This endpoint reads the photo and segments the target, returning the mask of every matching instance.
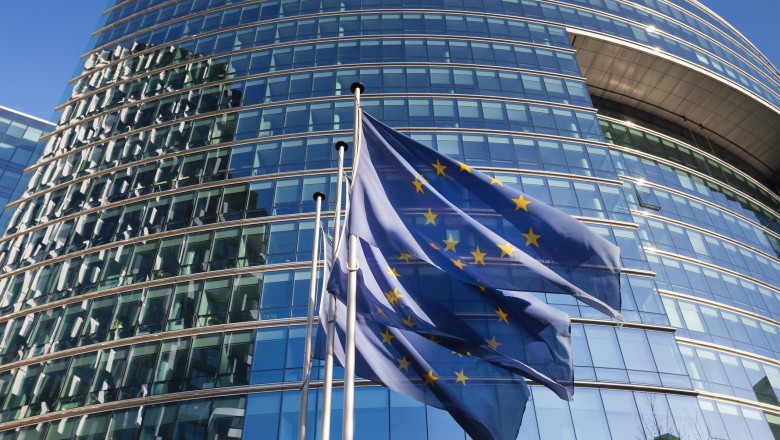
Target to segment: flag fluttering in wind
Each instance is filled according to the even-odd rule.
[[[407,329],[385,326],[361,314],[357,316],[355,372],[357,376],[370,380],[428,405],[447,410],[473,439],[514,439],[519,430],[529,393],[523,377],[472,356],[467,352],[459,353],[441,344],[437,340]],[[344,364],[344,348],[346,321],[346,306],[341,299],[336,298],[336,316],[334,354],[340,364]],[[324,326],[320,325],[317,341],[325,341]],[[320,311],[320,323],[325,322],[327,313]]]
[[[357,281],[356,374],[435,407],[446,409],[471,437],[478,439],[515,439],[529,392],[520,375],[545,385],[563,399],[571,398],[573,378],[569,317],[527,292],[566,293],[610,316],[620,319],[619,249],[567,215],[467,165],[446,157],[363,114],[362,144],[354,173],[350,208],[345,235],[357,235]],[[346,245],[341,247],[328,282],[328,289],[334,296],[338,310],[345,305],[348,280]],[[338,313],[335,351],[341,362],[345,312]],[[325,319],[321,310],[321,332]]]
[[[362,146],[357,170],[354,179],[347,233],[357,235],[366,242],[387,252],[391,250],[409,255],[436,266],[457,279],[474,285],[503,290],[535,291],[568,294],[610,316],[620,320],[619,249],[575,219],[487,175],[437,152],[390,128],[363,113]]]

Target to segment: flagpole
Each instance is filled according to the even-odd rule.
[[[327,307],[326,340],[325,367],[324,367],[323,400],[321,414],[321,440],[329,440],[331,416],[332,396],[333,361],[335,334],[335,325],[336,315],[335,304],[330,293],[326,293],[325,298],[326,304],[321,306]],[[338,168],[334,226],[331,263],[335,262],[337,249],[340,237],[341,205],[343,187],[344,165],[344,156],[349,147],[347,143],[343,141],[339,141],[335,144],[335,148],[338,152]]]
[[[319,235],[322,202],[326,196],[321,192],[316,192],[312,195],[316,203],[315,218],[310,283],[307,318],[302,383],[300,403],[298,440],[305,440],[307,433],[308,397],[310,381],[312,361],[311,350],[311,340],[313,329],[313,322],[316,299],[317,269],[319,257]]]
[[[348,276],[347,303],[346,332],[344,350],[345,354],[344,377],[344,398],[343,409],[342,440],[353,440],[354,432],[354,388],[355,354],[356,306],[357,260],[357,236],[350,233],[348,243],[348,260],[347,264]],[[354,82],[350,88],[355,97],[353,144],[355,148],[353,155],[353,183],[358,164],[360,149],[361,120],[360,105],[360,96],[365,87],[359,82]]]
[[[357,264],[357,236],[351,233],[348,237],[348,260],[347,264],[348,276],[346,328],[346,335],[344,349],[345,354],[344,377],[344,394],[343,415],[342,440],[353,440],[354,430],[354,387],[355,353],[356,302]]]

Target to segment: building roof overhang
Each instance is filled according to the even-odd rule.
[[[567,29],[590,93],[595,96],[601,97],[645,111],[697,132],[723,147],[780,187],[780,110],[748,89],[693,64],[657,50],[606,35],[575,29]]]

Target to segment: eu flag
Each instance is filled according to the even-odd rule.
[[[357,316],[355,371],[357,375],[431,406],[447,410],[472,439],[515,439],[519,430],[529,393],[523,378],[477,358],[458,354],[416,333],[393,327],[384,327],[361,316]],[[345,321],[346,305],[337,299],[337,313],[334,357],[343,365],[344,359]],[[325,340],[321,326],[317,341]]]
[[[573,372],[570,342],[570,321],[566,314],[523,292],[498,292],[461,282],[440,269],[407,255],[386,255],[379,249],[358,238],[357,261],[357,313],[368,322],[375,323],[384,329],[398,329],[417,334],[462,356],[475,357],[548,386],[562,398],[569,399],[572,390]],[[328,283],[328,290],[344,303],[348,280],[346,247],[342,246]]]
[[[575,219],[467,165],[438,153],[362,113],[362,143],[353,176],[352,204],[348,219],[348,233],[357,235],[372,246],[416,258],[439,268],[451,276],[468,284],[503,291],[535,291],[568,294],[612,317],[620,319],[619,249]]]
[[[515,189],[504,186],[502,182],[428,148],[363,114],[362,144],[353,167],[351,199],[345,233],[358,236],[356,374],[434,406],[448,410],[469,435],[475,438],[515,439],[528,391],[519,375],[538,381],[566,400],[571,397],[573,377],[569,317],[527,292],[566,293],[613,317],[619,318],[619,249],[576,220]],[[347,292],[346,245],[341,248],[327,286],[341,308]],[[341,341],[345,322],[339,322],[337,336]]]
[[[455,280],[453,285],[437,284],[453,279],[427,264],[410,264],[398,270],[399,278],[414,278],[420,283],[417,290],[383,288],[396,276],[384,277],[386,260],[379,257],[380,251],[362,241],[358,253],[358,285],[359,309],[356,326],[356,374],[429,405],[446,410],[473,439],[515,439],[518,433],[529,391],[520,374],[548,385],[565,398],[569,396],[567,389],[530,366],[513,359],[512,355],[532,360],[565,378],[570,385],[572,371],[570,355],[568,317],[531,297],[525,311],[516,312],[506,308],[488,306],[484,298],[487,294],[476,288],[460,292],[468,286]],[[343,366],[346,320],[346,305],[341,297],[337,296],[334,355]],[[346,289],[345,253],[343,247],[329,280],[329,290],[336,292]],[[320,311],[320,327],[318,337],[318,357],[322,357],[326,315],[325,306]],[[423,293],[429,288],[438,295],[433,299]],[[549,312],[552,322],[546,322],[541,315]],[[463,313],[453,313],[454,308],[462,309]],[[556,346],[557,355],[551,353]]]

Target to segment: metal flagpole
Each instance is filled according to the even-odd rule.
[[[321,440],[329,440],[330,431],[331,409],[332,395],[333,361],[335,334],[335,303],[332,298],[332,294],[326,293],[325,298],[326,298],[328,310],[326,331],[327,335],[324,373],[323,396],[321,419]],[[335,148],[338,152],[339,157],[338,166],[337,186],[335,210],[334,227],[332,246],[331,264],[335,263],[337,249],[340,237],[341,205],[344,169],[344,155],[348,148],[348,144],[344,141],[340,141],[335,144]]]
[[[321,207],[322,202],[325,198],[324,194],[320,192],[316,192],[312,195],[316,203],[315,224],[314,230],[310,285],[308,307],[305,345],[303,369],[303,381],[301,391],[299,419],[298,440],[305,440],[307,427],[308,403],[308,397],[310,381],[312,361],[311,350],[311,338],[313,330],[313,322],[316,299],[317,271],[317,266],[319,258],[319,246]]]
[[[353,440],[354,430],[354,381],[355,359],[355,342],[356,310],[355,303],[356,299],[357,265],[357,249],[358,243],[356,235],[350,234],[348,238],[348,260],[347,264],[348,276],[346,330],[346,338],[344,350],[345,361],[344,370],[344,394],[343,415],[342,440]]]
[[[354,385],[355,351],[356,309],[357,255],[357,247],[358,243],[356,234],[349,234],[348,260],[347,264],[348,276],[347,302],[346,333],[344,351],[345,358],[344,373],[344,400],[343,409],[342,440],[353,440],[354,430]],[[353,185],[355,180],[355,174],[358,164],[360,149],[361,122],[360,103],[360,95],[364,91],[364,87],[361,83],[357,82],[352,84],[350,88],[355,97],[353,144],[355,148],[353,155]]]

